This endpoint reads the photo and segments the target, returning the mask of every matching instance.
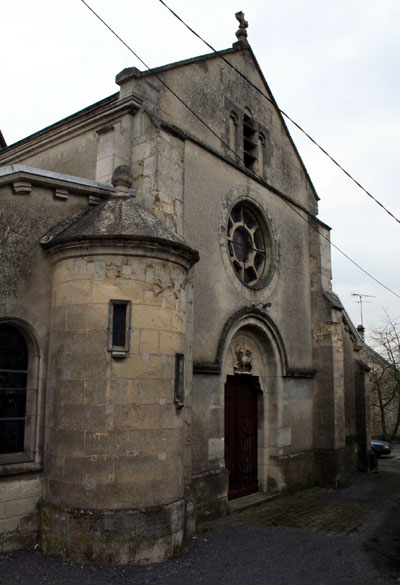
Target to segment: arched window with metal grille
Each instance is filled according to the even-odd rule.
[[[36,424],[37,388],[34,382],[36,378],[36,352],[32,351],[33,347],[33,342],[18,322],[8,321],[0,322],[0,462],[17,462],[33,460]]]

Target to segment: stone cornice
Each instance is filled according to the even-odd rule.
[[[0,187],[6,185],[18,183],[32,184],[52,189],[56,188],[66,190],[72,193],[87,195],[95,195],[102,199],[108,197],[115,192],[115,188],[111,185],[84,178],[64,174],[19,164],[14,164],[3,167],[0,167]],[[130,193],[134,194],[136,192],[132,189]]]
[[[191,266],[199,260],[199,256],[197,251],[192,249],[188,246],[179,242],[173,242],[159,238],[151,238],[132,235],[133,236],[93,237],[88,237],[61,239],[55,243],[48,241],[41,241],[42,247],[53,256],[53,263],[62,259],[86,256],[111,255],[133,256],[138,257],[153,258],[177,264],[188,270]]]
[[[120,117],[126,114],[135,114],[141,106],[142,102],[139,97],[132,95],[119,101],[117,93],[109,98],[98,103],[60,121],[4,149],[0,150],[0,165],[6,164],[45,150],[90,130],[99,130],[102,126],[110,124]]]

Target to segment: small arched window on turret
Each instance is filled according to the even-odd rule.
[[[237,141],[238,121],[238,117],[235,112],[231,111],[230,115],[229,126],[229,145],[232,151],[236,152],[237,148]]]
[[[107,332],[107,351],[111,353],[112,357],[117,358],[125,358],[129,352],[130,348],[131,314],[131,301],[119,300],[109,300],[109,312]]]
[[[249,109],[245,107],[245,111],[243,117],[243,160],[245,167],[255,171],[255,164],[257,160],[257,154],[258,142],[254,123],[252,115]]]

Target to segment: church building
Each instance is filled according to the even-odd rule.
[[[14,144],[0,148],[0,553],[38,545],[46,552],[79,562],[138,563],[161,561],[181,552],[199,521],[227,513],[231,501],[257,492],[262,497],[316,485],[347,486],[350,471],[365,468],[368,442],[368,372],[359,356],[363,343],[331,287],[329,228],[318,219],[318,196],[248,42],[244,16],[238,12],[239,30],[232,48],[144,71],[131,67],[116,75],[118,92]]]

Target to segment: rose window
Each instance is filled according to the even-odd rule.
[[[267,260],[267,253],[269,238],[264,221],[260,218],[258,213],[253,211],[247,204],[238,204],[232,210],[229,217],[227,234],[229,254],[232,265],[239,279],[245,284],[250,287],[256,287],[260,282],[265,272]]]

